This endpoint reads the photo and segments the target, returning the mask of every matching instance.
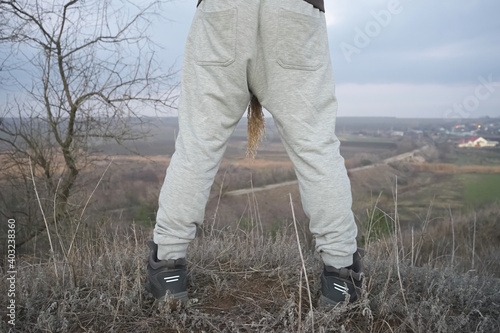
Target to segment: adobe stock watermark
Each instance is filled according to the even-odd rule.
[[[7,322],[11,328],[15,328],[16,318],[16,279],[17,275],[16,264],[16,222],[14,219],[10,219],[6,222],[8,223],[7,248],[7,261],[8,265],[7,276],[7,297],[8,301],[6,306],[8,320]]]
[[[386,8],[378,11],[370,10],[370,14],[374,20],[370,20],[364,25],[363,29],[358,26],[355,27],[355,34],[352,43],[340,42],[339,46],[347,62],[351,64],[353,56],[361,53],[363,49],[369,46],[372,40],[378,37],[382,33],[383,29],[387,27],[392,23],[393,17],[402,13],[403,11],[403,7],[400,0],[390,0],[387,4]]]
[[[464,98],[460,103],[454,103],[451,108],[447,109],[444,113],[443,118],[445,119],[456,118],[468,118],[482,105],[480,104],[490,98],[492,94],[496,91],[495,87],[500,87],[500,82],[495,82],[493,79],[493,74],[489,74],[487,77],[481,76],[478,77],[479,84],[477,85],[472,93]]]

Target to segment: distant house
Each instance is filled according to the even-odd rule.
[[[406,134],[402,131],[393,131],[389,134],[394,137],[395,136],[397,136],[401,137],[405,135]]]
[[[496,141],[489,141],[481,137],[473,136],[467,139],[463,139],[458,142],[458,147],[462,148],[471,147],[476,147],[480,148],[485,147],[494,147],[499,143]]]

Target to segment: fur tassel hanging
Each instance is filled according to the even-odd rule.
[[[262,106],[255,95],[252,96],[247,112],[248,122],[248,126],[247,130],[248,138],[247,155],[254,159],[258,148],[259,141],[263,141],[265,134],[265,123],[263,111]]]

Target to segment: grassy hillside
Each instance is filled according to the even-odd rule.
[[[500,260],[499,233],[494,223],[500,219],[500,206],[494,205],[477,212],[474,216],[465,216],[454,221],[453,233],[447,220],[439,224],[431,218],[412,234],[398,232],[398,218],[374,208],[370,225],[360,226],[360,235],[364,236],[366,252],[365,263],[367,277],[360,302],[325,311],[315,307],[320,285],[320,261],[303,234],[301,243],[309,286],[303,277],[297,242],[292,226],[284,227],[272,235],[262,233],[257,221],[253,225],[231,231],[217,229],[208,223],[190,247],[188,256],[190,304],[174,311],[164,304],[158,304],[144,291],[146,247],[145,242],[151,237],[151,229],[136,226],[116,228],[104,220],[97,228],[84,228],[76,232],[67,230],[53,236],[60,247],[51,258],[37,258],[26,254],[18,258],[16,300],[17,309],[16,332],[306,332],[498,332],[500,325]],[[9,327],[3,314],[0,331],[8,331]],[[386,229],[379,226],[381,218],[395,227]],[[309,302],[307,287],[312,294],[312,312]],[[6,298],[1,298],[0,307],[6,309]],[[473,234],[468,232],[473,221],[476,228]],[[68,246],[75,235],[72,252]],[[6,287],[3,283],[0,292],[6,294]],[[6,270],[2,270],[2,280],[6,278]]]

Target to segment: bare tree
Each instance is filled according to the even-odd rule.
[[[43,186],[37,186],[53,212],[50,222],[59,221],[70,210],[76,182],[82,169],[94,161],[95,146],[105,140],[112,140],[121,144],[144,136],[142,112],[170,108],[174,100],[175,86],[170,84],[175,75],[171,70],[162,71],[154,59],[155,47],[148,35],[151,19],[158,11],[160,1],[154,1],[142,7],[127,1],[111,0],[16,0],[8,1],[0,0],[0,84],[11,91],[1,105],[0,136],[1,161],[4,185],[7,178],[13,184],[22,184],[26,186],[17,202],[9,202],[3,193],[4,208],[2,214],[12,214],[15,205],[27,218],[27,223],[34,226],[24,239],[29,240],[45,229],[44,225],[34,221],[31,195],[32,185],[29,168],[33,168],[37,181],[42,181]]]

